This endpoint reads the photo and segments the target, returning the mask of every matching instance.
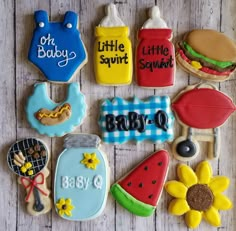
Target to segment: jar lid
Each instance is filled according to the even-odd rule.
[[[84,148],[93,147],[98,148],[100,144],[101,140],[100,139],[97,135],[91,134],[68,134],[64,140],[64,148],[68,149],[71,148],[77,148],[86,147]]]

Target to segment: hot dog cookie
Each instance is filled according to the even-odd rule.
[[[62,123],[70,118],[71,114],[71,108],[70,104],[66,103],[64,105],[58,106],[53,110],[44,109],[44,108],[39,110],[35,115],[35,116],[42,124],[47,125],[53,125]]]
[[[51,100],[48,96],[47,91],[47,83],[39,83],[34,85],[34,91],[32,95],[28,99],[26,106],[26,113],[28,121],[33,128],[37,130],[41,134],[45,134],[49,136],[61,136],[74,130],[77,126],[81,124],[83,119],[85,116],[86,108],[85,97],[80,91],[78,83],[70,83],[68,86],[68,94],[67,98],[64,102],[60,103],[56,103]]]

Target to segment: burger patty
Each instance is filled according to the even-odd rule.
[[[188,59],[200,62],[202,66],[210,68],[219,72],[232,71],[236,68],[236,64],[234,64],[225,68],[221,68],[202,59],[194,56],[190,54],[187,50],[184,45],[184,42],[182,41],[178,43],[179,47],[184,51],[184,53]]]

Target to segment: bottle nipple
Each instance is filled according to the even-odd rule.
[[[116,7],[115,4],[112,3],[110,4],[106,7],[106,12],[107,16],[106,16],[101,20],[100,25],[100,26],[105,27],[112,27],[125,26],[124,22],[121,19],[118,12]]]
[[[160,16],[160,11],[158,6],[153,6],[149,11],[149,16],[150,18],[144,23],[143,28],[168,28],[167,24],[166,23]]]

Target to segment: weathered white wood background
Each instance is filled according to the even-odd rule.
[[[168,94],[172,97],[181,89],[187,85],[198,82],[198,79],[192,77],[177,68],[175,87],[159,90],[153,90],[141,89],[133,83],[129,86],[121,87],[106,87],[100,86],[95,83],[93,71],[93,58],[94,28],[104,16],[104,7],[110,0],[32,0],[0,0],[0,107],[1,113],[0,154],[0,230],[9,231],[16,230],[20,231],[67,230],[81,230],[86,231],[93,230],[110,231],[115,230],[128,231],[126,230],[150,231],[154,230],[165,231],[169,230],[176,231],[188,230],[184,223],[183,217],[175,217],[167,214],[167,206],[171,198],[164,191],[155,214],[148,218],[135,217],[115,203],[113,199],[109,196],[106,207],[102,215],[95,220],[83,222],[69,222],[58,217],[54,210],[46,215],[32,217],[26,213],[24,199],[25,195],[23,188],[16,183],[16,176],[9,171],[6,162],[6,153],[11,143],[18,139],[31,136],[39,137],[47,143],[51,151],[52,159],[50,166],[53,180],[55,166],[58,155],[62,150],[63,138],[48,138],[37,134],[28,124],[25,117],[24,106],[27,98],[31,92],[35,82],[45,80],[42,74],[27,61],[27,54],[34,26],[33,16],[34,10],[43,9],[48,11],[51,20],[60,20],[67,10],[72,10],[78,13],[80,18],[79,25],[83,40],[88,50],[89,62],[73,80],[80,83],[82,92],[86,95],[86,100],[89,107],[87,119],[77,131],[99,134],[97,122],[98,112],[98,100],[103,98],[116,96],[129,97],[135,95],[141,98],[155,94],[160,95]],[[158,1],[150,0],[118,0],[112,2],[116,3],[123,20],[130,26],[131,33],[130,37],[135,49],[136,43],[136,33],[147,17],[147,9],[155,4],[159,5],[162,15],[174,32],[174,40],[190,29],[197,28],[212,28],[223,32],[232,38],[236,39],[236,0],[162,0]],[[140,161],[155,150],[162,148],[169,148],[168,144],[158,145],[152,145],[144,142],[140,145],[130,144],[115,146],[103,144],[102,148],[107,154],[111,169],[111,183],[117,180]],[[234,114],[222,128],[222,148],[220,159],[216,161],[211,161],[215,173],[229,176],[232,184],[226,194],[236,203],[236,115]],[[217,229],[203,222],[197,230],[225,230],[232,231],[236,230],[236,206],[230,211],[221,211],[222,217],[222,227]],[[217,84],[223,92],[228,93],[236,103],[236,81],[235,77],[223,83]],[[66,96],[66,86],[50,84],[50,94],[53,100],[60,101]],[[171,157],[168,179],[175,179],[176,166],[178,162]],[[197,162],[206,158],[206,144],[202,144],[202,150],[198,158],[189,164],[195,167]]]

